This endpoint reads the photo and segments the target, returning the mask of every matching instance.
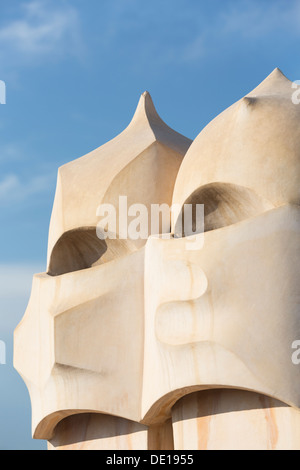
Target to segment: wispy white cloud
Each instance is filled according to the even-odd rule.
[[[299,0],[291,0],[288,2],[280,0],[270,2],[244,0],[240,2],[232,3],[230,8],[224,10],[220,16],[222,27],[222,32],[227,34],[234,33],[238,33],[243,37],[259,39],[268,35],[273,32],[284,32],[298,36],[300,35],[300,4]]]
[[[24,151],[21,147],[21,146],[14,142],[6,142],[8,143],[4,143],[0,144],[0,162],[9,162],[19,160],[23,158],[24,158]],[[4,128],[4,121],[0,122],[0,130],[3,125]]]
[[[300,36],[300,0],[292,0],[288,2],[280,0],[276,0],[272,2],[267,2],[259,0],[242,0],[239,2],[224,3],[224,7],[219,10],[209,22],[205,24],[196,17],[190,20],[197,24],[194,35],[181,50],[181,60],[188,62],[192,62],[215,52],[219,53],[221,48],[230,44],[235,45],[238,37],[238,44],[242,47],[244,39],[249,45],[249,40],[253,42],[274,38],[277,34],[290,35],[296,37]]]
[[[16,203],[23,202],[29,198],[50,190],[54,183],[55,179],[55,175],[49,174],[38,175],[28,179],[27,180],[22,178],[18,175],[14,173],[10,173],[3,177],[0,181],[0,206],[12,205]]]
[[[180,57],[181,61],[188,62],[192,62],[197,61],[201,58],[205,56],[207,52],[207,46],[206,41],[205,34],[201,33],[199,35],[194,38],[186,45],[181,49],[179,59]]]
[[[57,4],[48,0],[32,0],[23,4],[20,9],[19,17],[3,25],[0,30],[1,60],[10,62],[13,60],[21,60],[22,62],[42,56],[49,57],[59,57],[66,54],[78,56],[82,51],[82,40],[80,30],[80,20],[78,12],[74,7],[66,4]]]
[[[170,9],[170,2],[161,2],[158,10],[150,1],[144,8],[139,7],[139,0],[116,0],[110,4],[106,25],[102,33],[103,44],[116,43],[122,39],[122,44],[126,44],[125,37],[129,40],[138,37],[142,39],[134,46],[140,63],[151,61],[152,66],[173,63],[191,63],[215,53],[219,54],[224,47],[242,47],[243,41],[260,41],[267,38],[273,38],[278,34],[300,36],[300,0],[276,0],[272,1],[260,0],[247,0],[219,2],[219,7],[214,10],[213,14],[207,12],[196,4],[190,5],[186,2],[179,3],[181,8]]]

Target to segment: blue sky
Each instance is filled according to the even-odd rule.
[[[12,366],[12,336],[14,328],[23,316],[29,296],[32,274],[45,270],[48,229],[55,189],[57,168],[67,162],[83,155],[111,139],[125,128],[130,121],[142,92],[148,89],[160,115],[170,126],[193,140],[210,120],[261,82],[277,66],[293,81],[300,79],[299,43],[300,39],[300,0],[294,0],[234,0],[58,0],[0,1],[0,79],[6,83],[6,105],[0,105],[0,222],[1,229],[0,262],[0,339],[6,342],[6,365],[0,365],[0,449],[46,449],[45,442],[31,440],[30,404],[26,387]]]

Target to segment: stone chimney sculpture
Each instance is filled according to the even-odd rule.
[[[34,438],[47,440],[49,449],[165,450],[218,449],[300,449],[300,366],[292,361],[293,345],[300,337],[299,281],[300,277],[300,108],[292,101],[292,83],[276,68],[258,87],[224,111],[207,125],[193,142],[168,127],[157,114],[148,92],[142,95],[131,123],[120,135],[92,152],[59,168],[54,206],[50,223],[47,272],[34,275],[31,295],[26,313],[14,332],[14,364],[28,387],[32,405],[32,432]],[[125,216],[120,196],[126,197],[127,227],[135,218],[137,205],[143,205],[150,212],[153,205],[166,205],[175,207],[166,226],[154,227],[148,222],[148,238],[129,237],[120,221]],[[178,233],[177,227],[186,205],[204,207],[204,227],[202,231]],[[99,226],[99,207],[114,206],[117,224],[105,239],[106,226]],[[191,240],[200,242],[197,249],[188,244]]]

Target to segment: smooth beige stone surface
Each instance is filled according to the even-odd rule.
[[[51,258],[56,255],[57,244],[62,236],[72,230],[84,230],[95,227],[99,221],[97,214],[98,205],[110,203],[115,206],[118,216],[119,195],[127,196],[129,206],[135,203],[143,204],[149,209],[151,204],[160,204],[164,203],[171,205],[173,189],[178,170],[184,156],[192,141],[176,132],[166,125],[158,115],[148,92],[144,92],[141,97],[137,108],[132,120],[126,129],[113,139],[86,155],[62,166],[58,171],[57,185],[49,232],[48,259],[48,268],[55,262]]]
[[[204,233],[204,248],[194,251],[188,249],[188,239],[192,237],[168,240],[152,237],[147,241],[145,259],[145,327],[142,408],[145,422],[164,419],[174,402],[181,396],[198,389],[227,387],[248,389],[271,396],[298,408],[300,404],[300,368],[291,362],[292,343],[299,333],[300,226],[300,206],[286,205],[233,225]],[[203,236],[199,233],[195,239]]]
[[[172,411],[174,438],[174,449],[179,450],[300,450],[300,412],[275,399],[250,392],[225,389],[227,390],[209,390],[188,395],[177,402]]]
[[[32,402],[32,424],[35,437],[51,437],[54,425],[64,417],[79,412],[98,411],[139,421],[142,379],[143,333],[143,250],[101,266],[94,266],[92,280],[90,269],[55,277],[42,274],[34,276],[32,294],[26,313],[15,334],[15,367],[22,369],[22,375],[28,387]],[[124,277],[124,271],[130,272],[130,276]]]
[[[141,400],[143,353],[144,292],[144,240],[135,242],[130,240],[100,240],[96,235],[97,208],[100,204],[111,203],[117,207],[119,195],[128,197],[128,206],[136,202],[145,204],[149,210],[151,203],[171,205],[172,193],[176,175],[185,152],[192,141],[169,128],[158,116],[149,93],[145,92],[141,97],[135,114],[130,124],[119,136],[93,152],[66,165],[59,169],[57,187],[49,234],[49,261],[48,272],[35,275],[29,305],[23,318],[15,331],[14,365],[26,382],[32,402],[32,426],[34,438],[51,438],[55,425],[66,416],[89,411],[105,413],[138,421],[141,419]]]
[[[230,216],[233,223],[247,217],[247,212],[243,213],[238,202],[240,198],[239,193],[247,192],[261,202],[259,212],[270,207],[288,203],[300,203],[299,185],[300,167],[300,107],[292,102],[293,87],[291,81],[285,77],[279,69],[275,69],[262,83],[246,96],[232,105],[209,123],[196,138],[186,154],[175,183],[173,202],[182,206],[191,195],[196,199],[197,193],[204,204],[221,203],[220,207],[214,209],[217,212],[227,206],[227,217],[223,224],[217,223],[214,228],[229,224]],[[230,185],[226,194],[220,197],[217,190],[213,191],[214,186],[219,184]],[[232,200],[230,193],[237,196]],[[245,197],[239,202],[243,205]],[[252,207],[248,204],[248,213]],[[212,190],[207,194],[208,189]]]
[[[215,118],[193,142],[170,129],[158,116],[148,93],[143,94],[131,123],[119,136],[87,155],[60,168],[49,234],[47,273],[34,275],[31,297],[25,315],[14,333],[14,364],[28,387],[32,405],[32,432],[35,438],[48,439],[55,448],[100,446],[108,448],[169,448],[171,444],[170,419],[173,418],[174,446],[186,448],[188,436],[193,435],[193,446],[226,447],[233,445],[226,433],[233,425],[249,434],[249,446],[264,448],[298,448],[298,411],[300,407],[300,367],[292,363],[292,342],[300,338],[299,293],[300,265],[300,207],[299,203],[300,157],[300,107],[292,103],[292,83],[277,69],[254,90]],[[100,240],[96,233],[98,205],[112,202],[119,216],[119,195],[127,196],[129,205],[142,202],[148,209],[155,203],[177,204],[177,209],[171,225],[172,238],[164,240],[160,229],[146,240]],[[204,233],[190,234],[197,220],[180,235],[179,219],[184,203],[204,204]],[[207,398],[206,409],[210,412],[213,403],[226,413],[211,415],[211,428],[195,413],[202,396]],[[272,412],[279,429],[276,440],[265,420]],[[232,395],[228,392],[213,392],[221,388],[232,389]],[[252,391],[251,397],[235,390]],[[198,391],[196,403],[189,395]],[[231,400],[233,395],[237,401],[235,412]],[[294,432],[296,437],[284,440]],[[271,397],[263,400],[257,396]]]

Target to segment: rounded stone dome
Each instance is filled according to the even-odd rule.
[[[292,82],[284,76],[279,69],[275,69],[260,85],[247,95],[224,111],[214,119],[201,131],[188,150],[178,172],[173,195],[173,203],[181,207],[187,202],[210,204],[209,211],[217,213],[217,207],[227,207],[229,211],[242,214],[240,218],[235,214],[231,223],[267,209],[289,203],[299,204],[300,200],[299,178],[300,172],[300,106],[294,98],[298,92]],[[215,227],[213,221],[209,225],[215,229],[222,224]]]

